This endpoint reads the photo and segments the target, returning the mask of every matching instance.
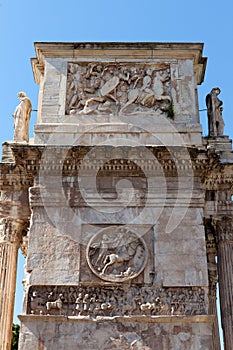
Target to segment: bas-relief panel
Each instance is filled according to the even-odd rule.
[[[99,232],[91,239],[87,247],[86,257],[90,268],[97,276],[104,280],[114,282],[120,282],[135,278],[144,268],[147,261],[147,249],[144,240],[128,229],[115,227],[115,229],[111,227]]]
[[[81,242],[82,242],[80,250],[81,254],[80,261],[80,282],[89,284],[98,283],[103,284],[125,282],[131,283],[132,280],[135,283],[151,283],[154,277],[153,253],[151,248],[152,244],[152,231],[145,227],[137,226],[133,227],[130,225],[125,226],[119,225],[83,225]]]
[[[27,307],[27,314],[42,315],[59,315],[96,318],[97,316],[108,317],[134,315],[142,316],[145,315],[151,316],[162,315],[203,315],[207,314],[206,296],[206,290],[202,288],[198,287],[168,288],[156,288],[153,286],[133,285],[129,288],[129,284],[121,284],[123,285],[105,286],[98,285],[94,286],[30,286]]]
[[[77,114],[81,115],[96,114],[108,114],[117,115],[145,113],[167,116],[172,107],[171,90],[171,79],[170,66],[167,64],[149,64],[109,63],[68,63],[67,84],[66,109],[66,114]]]

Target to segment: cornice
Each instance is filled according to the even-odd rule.
[[[32,145],[10,145],[15,163],[0,163],[0,186],[21,184],[27,186],[31,186],[33,182],[33,177],[40,172],[47,173],[62,174],[71,174],[75,175],[78,171],[83,170],[87,173],[94,170],[106,172],[114,172],[126,174],[142,171],[156,174],[157,171],[171,174],[171,176],[184,175],[188,172],[192,172],[192,176],[199,176],[202,181],[202,185],[206,188],[216,189],[221,185],[233,186],[233,164],[222,164],[219,155],[211,150],[199,149],[195,147],[181,147],[176,146],[167,148],[164,146],[117,146],[70,146],[54,145],[50,146]]]
[[[16,145],[11,147],[15,159],[15,163],[23,167],[25,171],[31,174],[35,174],[40,171],[47,172],[63,172],[73,173],[82,170],[91,171],[96,170],[124,172],[141,171],[154,171],[177,172],[184,173],[189,170],[197,172],[203,172],[205,168],[209,163],[208,156],[204,150],[199,150],[194,147],[180,147],[176,146],[167,148],[163,146],[158,146],[154,147],[150,146],[146,147],[142,146],[121,146],[117,147],[111,146],[97,146],[93,147],[83,146],[39,146],[33,145],[23,146]]]
[[[206,188],[215,190],[219,189],[220,186],[226,186],[233,189],[233,164],[225,164],[221,163],[221,161],[218,156],[215,160],[212,165],[206,168],[204,173],[203,176],[203,184]]]
[[[15,164],[9,163],[11,164],[1,163],[0,164],[0,189],[3,190],[10,186],[10,187],[15,189],[16,188],[20,187],[22,189],[23,187],[27,188],[33,185],[33,178],[31,174],[25,171],[27,170],[22,166],[19,166]]]
[[[32,58],[31,60],[34,77],[37,83],[39,83],[40,74],[43,73],[46,58],[58,58],[71,59],[83,57],[88,58],[95,58],[104,59],[108,58],[123,59],[133,59],[131,58],[148,60],[159,59],[192,59],[194,64],[194,69],[196,73],[198,85],[203,82],[207,59],[208,58],[202,56],[204,43],[173,43],[141,42],[37,42],[34,44],[37,58]]]

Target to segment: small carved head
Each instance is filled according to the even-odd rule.
[[[24,92],[18,92],[18,96],[19,98],[23,98],[26,97],[26,93]]]
[[[221,92],[221,91],[219,87],[216,87],[212,89],[211,92],[217,94],[215,95],[219,95]]]

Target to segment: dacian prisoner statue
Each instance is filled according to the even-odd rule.
[[[18,97],[20,101],[19,105],[17,106],[13,115],[14,119],[14,136],[13,140],[17,142],[24,142],[28,143],[29,139],[29,124],[32,107],[31,100],[27,97],[25,92],[18,92]]]
[[[220,88],[217,87],[212,89],[210,93],[206,96],[206,101],[208,120],[208,125],[209,137],[218,136],[222,136],[223,134],[224,126],[224,122],[222,116],[222,112],[223,110],[222,105],[223,103],[218,97],[221,91]]]

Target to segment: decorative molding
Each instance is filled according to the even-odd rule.
[[[74,174],[81,170],[90,171],[96,170],[111,171],[120,171],[124,172],[134,170],[149,171],[153,172],[157,170],[167,172],[172,171],[186,172],[189,170],[197,172],[203,179],[203,183],[207,182],[214,169],[219,170],[222,166],[219,162],[219,158],[214,152],[214,158],[211,162],[212,156],[208,152],[191,147],[176,147],[154,146],[156,147],[144,146],[133,147],[127,146],[121,146],[117,147],[111,146],[98,146],[94,147],[80,146],[58,146],[41,146],[22,146],[13,145],[12,149],[15,159],[15,163],[20,165],[25,174],[28,174],[29,181],[32,176],[41,172],[45,174],[48,172],[55,173],[63,172],[64,174],[68,173]],[[144,155],[149,151],[151,155],[150,159]],[[0,167],[0,175],[5,172]],[[10,165],[13,170],[14,166]],[[219,171],[216,175],[219,176]]]

